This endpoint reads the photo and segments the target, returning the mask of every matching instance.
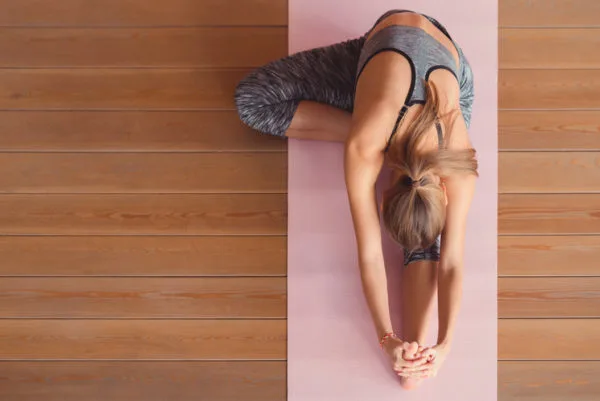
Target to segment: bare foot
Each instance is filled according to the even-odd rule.
[[[404,345],[404,359],[409,360],[413,360],[418,358],[422,356],[423,351],[425,351],[425,347],[420,346],[417,342],[413,342],[409,343],[407,341]],[[402,388],[407,390],[416,389],[423,382],[424,378],[405,377],[401,376],[399,377]]]

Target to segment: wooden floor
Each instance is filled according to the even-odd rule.
[[[129,400],[280,401],[286,398],[286,268],[287,144],[282,140],[257,134],[242,126],[234,112],[232,93],[237,81],[254,67],[287,54],[287,0],[1,0],[0,11],[0,276],[0,401],[42,400],[47,401]],[[600,19],[600,3],[595,0],[500,0],[500,32],[499,359],[499,400],[596,401],[600,392],[600,267]]]

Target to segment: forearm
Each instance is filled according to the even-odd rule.
[[[461,302],[462,296],[462,286],[463,284],[462,269],[458,268],[440,268],[438,271],[438,335],[437,344],[443,343],[452,344],[454,328]]]
[[[388,298],[387,279],[383,259],[379,262],[366,262],[360,263],[361,278],[363,290],[377,333],[379,339],[387,332],[393,331],[390,315]]]

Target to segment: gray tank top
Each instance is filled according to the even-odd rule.
[[[376,55],[385,51],[393,51],[403,55],[409,63],[411,70],[411,83],[408,92],[385,150],[387,151],[400,121],[410,106],[425,103],[426,91],[422,79],[428,80],[431,73],[438,69],[445,69],[451,72],[459,82],[456,62],[451,52],[430,34],[417,27],[398,25],[390,25],[376,32],[363,46],[359,59],[356,80],[357,81],[368,62]],[[394,13],[407,12],[414,12],[407,10],[390,10],[380,17],[365,35],[366,38],[381,20]],[[433,18],[420,14],[427,18],[435,25],[454,43],[447,31]],[[443,135],[439,121],[436,126],[440,148],[442,147]]]

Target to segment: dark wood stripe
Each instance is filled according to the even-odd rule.
[[[4,320],[0,326],[0,354],[3,360],[33,359],[37,360],[60,359],[86,360],[90,359],[179,360],[193,360],[256,359],[283,360],[286,356],[286,320],[80,320],[38,320],[18,319],[16,320]]]
[[[221,276],[236,275],[285,275],[287,271],[287,236],[263,237],[259,236],[237,237],[218,236],[214,237],[167,236],[137,237],[47,237],[28,236],[22,237],[0,236],[0,252],[2,259],[0,266],[0,275],[31,276],[58,276],[69,275],[90,276],[94,275],[129,276],[190,276],[217,275]]]
[[[545,361],[541,362],[533,361],[500,361],[498,367],[498,401],[526,400],[531,401],[562,401],[566,400],[589,401],[596,401],[600,390],[600,383],[597,379],[600,368],[600,361],[578,361],[574,362],[564,361]]]
[[[239,193],[243,192],[258,193],[287,193],[287,154],[281,152],[263,153],[139,154],[123,153],[114,154],[64,153],[0,153],[0,163],[3,167],[3,173],[0,177],[0,193]]]
[[[498,229],[500,235],[521,234],[600,234],[600,194],[535,194],[531,195],[519,194],[500,194],[499,199],[499,214]]]
[[[144,28],[99,29],[11,28],[0,29],[0,53],[10,57],[0,57],[0,67],[149,67],[253,67],[262,65],[270,61],[287,55],[287,29],[270,27],[229,27],[225,28],[166,28],[162,29]]]
[[[499,319],[498,324],[498,336],[499,360],[600,360],[600,347],[596,346],[600,333],[600,319]]]
[[[533,278],[519,277],[517,278],[500,278],[498,283],[499,287],[498,300],[498,313],[500,318],[581,317],[598,318],[600,314],[600,277],[559,277],[549,278],[537,277]]]
[[[600,109],[600,69],[593,69],[589,70],[499,70],[499,108],[504,109]]]
[[[538,29],[502,29],[498,32],[500,36],[499,47],[499,69],[542,69],[546,68],[553,69],[585,69],[600,68],[600,54],[596,49],[600,48],[600,37],[598,28],[584,29],[563,29],[542,28]]]
[[[560,275],[564,276],[595,275],[600,276],[598,265],[600,250],[600,236],[499,236],[498,241],[498,267],[500,276],[504,275],[527,276],[549,276]]]
[[[6,195],[0,196],[0,235],[23,234],[66,235],[135,235],[139,234],[158,235],[162,234],[191,235],[285,235],[287,231],[287,195],[282,194],[163,195]]]
[[[0,279],[0,318],[166,318],[170,319],[185,318],[286,318],[286,278],[90,278],[4,278]]]
[[[160,401],[168,399],[180,401],[197,401],[203,399],[214,401],[239,401],[242,393],[244,401],[284,401],[286,397],[286,363],[282,361],[226,362],[215,361],[209,362],[184,361],[180,362],[96,361],[5,361],[0,363],[0,380],[3,384],[3,396],[5,400],[36,401],[42,398],[46,401],[107,401],[129,401],[137,399],[147,401]]]
[[[499,150],[600,150],[600,111],[499,111]]]
[[[499,193],[600,193],[600,152],[500,152],[499,157]]]
[[[600,15],[600,3],[596,0],[552,0],[551,4],[548,0],[501,0],[498,2],[499,10],[499,27],[522,26],[534,27],[539,26],[555,27],[576,26],[593,26],[600,27],[600,22],[597,16]]]
[[[93,109],[146,109],[150,110],[163,109],[222,109],[235,110],[234,93],[236,85],[250,71],[247,69],[221,70],[202,69],[15,69],[13,70],[0,70],[0,109],[61,109],[66,110]]]
[[[184,111],[130,112],[126,111],[70,112],[0,111],[0,150],[7,151],[184,151],[287,151],[287,141],[283,138],[262,134],[247,127],[240,120],[236,111]]]
[[[263,25],[287,25],[287,0],[238,0],[234,2],[219,0],[170,0],[167,7],[162,0],[62,0],[54,3],[43,0],[3,0],[0,4],[0,25],[9,26],[167,26],[180,25],[238,25],[242,26]]]

